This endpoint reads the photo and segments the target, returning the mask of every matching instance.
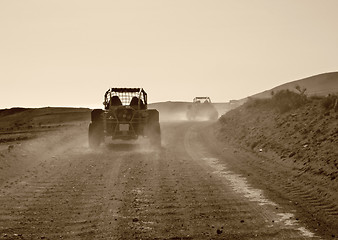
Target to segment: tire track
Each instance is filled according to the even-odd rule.
[[[260,205],[249,201],[239,192],[235,191],[230,181],[225,181],[222,173],[234,178],[237,176],[229,171],[215,171],[213,164],[217,164],[212,151],[204,145],[196,127],[190,128],[190,123],[163,124],[162,130],[164,146],[161,150],[154,151],[145,144],[107,144],[94,151],[90,150],[85,146],[76,144],[83,141],[65,142],[48,154],[36,159],[37,165],[22,175],[8,182],[5,188],[1,190],[0,203],[0,239],[149,239],[305,239],[314,239],[300,234],[307,229],[291,214],[287,215],[284,211],[273,206]],[[290,227],[285,223],[296,224],[299,228]],[[247,167],[247,173],[253,173]],[[294,186],[290,181],[290,190]]]
[[[245,198],[253,202],[258,205],[251,204],[251,212],[256,212],[256,216],[260,216],[266,219],[266,221],[274,224],[265,227],[276,227],[282,232],[285,231],[289,233],[280,234],[279,238],[288,238],[311,239],[315,237],[315,235],[304,227],[292,213],[285,212],[281,206],[265,198],[264,194],[261,190],[253,188],[248,184],[246,179],[243,175],[237,174],[230,170],[228,166],[232,164],[232,161],[228,161],[230,156],[225,155],[224,157],[219,156],[217,152],[216,153],[206,144],[205,138],[198,134],[198,127],[194,126],[190,128],[190,137],[188,133],[185,143],[189,153],[195,160],[197,162],[199,161],[201,165],[205,165],[205,168],[213,168],[213,173],[222,178],[233,188],[233,190],[241,195]],[[241,166],[247,169],[247,174],[250,175],[250,171],[247,166]],[[292,219],[283,219],[286,216]],[[276,222],[281,223],[277,226],[275,224]],[[199,152],[195,150],[199,148]],[[223,160],[218,160],[223,158]]]
[[[261,155],[257,155],[243,151],[223,143],[217,142],[213,136],[211,136],[212,131],[209,127],[209,132],[202,133],[201,141],[205,143],[208,147],[214,151],[221,160],[226,155],[229,169],[238,172],[247,177],[255,186],[259,186],[266,190],[267,195],[283,205],[290,205],[297,210],[298,217],[310,227],[312,231],[317,232],[330,239],[334,236],[337,236],[338,223],[335,213],[338,207],[337,203],[338,195],[336,191],[331,191],[329,186],[317,181],[316,179],[305,173],[300,175],[296,169],[290,169],[290,167],[278,158],[271,158]],[[211,141],[215,145],[210,145]]]
[[[122,156],[113,161],[107,156],[110,154],[98,152],[91,153],[84,149],[79,152],[71,152],[56,160],[54,165],[39,164],[39,171],[34,171],[30,175],[15,181],[8,186],[0,197],[0,209],[2,213],[0,217],[0,222],[5,224],[0,224],[0,238],[16,237],[35,238],[40,238],[91,239],[97,235],[102,235],[106,234],[108,220],[105,220],[108,216],[105,209],[116,205],[117,201],[111,200],[112,192],[112,184],[117,180],[111,177],[119,171],[119,167]],[[79,153],[83,150],[83,154]]]

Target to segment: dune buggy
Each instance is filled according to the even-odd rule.
[[[211,102],[211,99],[208,97],[195,97],[192,104],[188,106],[187,115],[187,119],[190,120],[216,120],[218,117],[218,112],[217,110]]]
[[[141,88],[109,88],[104,95],[104,110],[100,109],[94,109],[91,113],[91,122],[89,126],[89,132],[88,134],[90,147],[97,147],[104,142],[105,137],[110,137],[113,139],[118,139],[127,140],[136,139],[140,136],[148,137],[152,145],[161,146],[161,134],[159,120],[159,112],[155,109],[147,109],[147,93]]]

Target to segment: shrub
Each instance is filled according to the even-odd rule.
[[[299,107],[303,105],[307,102],[307,98],[304,92],[298,93],[291,91],[287,89],[288,90],[282,90],[277,92],[272,98],[272,103],[273,107],[277,108],[281,113],[284,113],[293,109],[299,108]]]
[[[336,112],[338,109],[338,96],[334,94],[333,95],[329,94],[328,96],[322,99],[321,104],[324,108],[325,110],[329,110],[334,109]]]
[[[307,97],[305,94],[306,89],[300,90],[299,86],[298,89],[297,89],[299,93],[288,90],[281,90],[275,93],[271,94],[272,96],[271,98],[261,99],[257,98],[257,99],[249,97],[247,103],[246,101],[245,106],[248,108],[253,108],[265,106],[276,109],[282,113],[298,108],[303,105],[308,101]]]

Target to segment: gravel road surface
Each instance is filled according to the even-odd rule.
[[[287,190],[280,190],[277,168],[282,169],[272,163],[267,165],[260,163],[261,159],[252,157],[253,164],[245,164],[237,159],[246,158],[245,154],[238,153],[230,147],[214,144],[211,134],[205,130],[209,123],[203,122],[161,123],[163,145],[161,149],[153,149],[144,139],[131,143],[108,141],[98,149],[92,150],[88,148],[87,137],[87,125],[70,127],[57,133],[49,133],[43,137],[18,144],[9,152],[3,150],[1,155],[0,204],[0,239],[321,239],[332,238],[318,232],[305,221],[295,205],[286,199]]]

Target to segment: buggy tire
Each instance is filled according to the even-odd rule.
[[[95,109],[91,111],[91,121],[94,122],[101,121],[102,119],[102,113],[105,112],[101,109]]]
[[[104,140],[103,126],[101,122],[93,122],[89,124],[88,139],[89,147],[92,148],[96,148],[100,146],[100,145]]]
[[[148,109],[147,111],[149,115],[148,122],[150,123],[159,122],[159,112],[155,109]]]

